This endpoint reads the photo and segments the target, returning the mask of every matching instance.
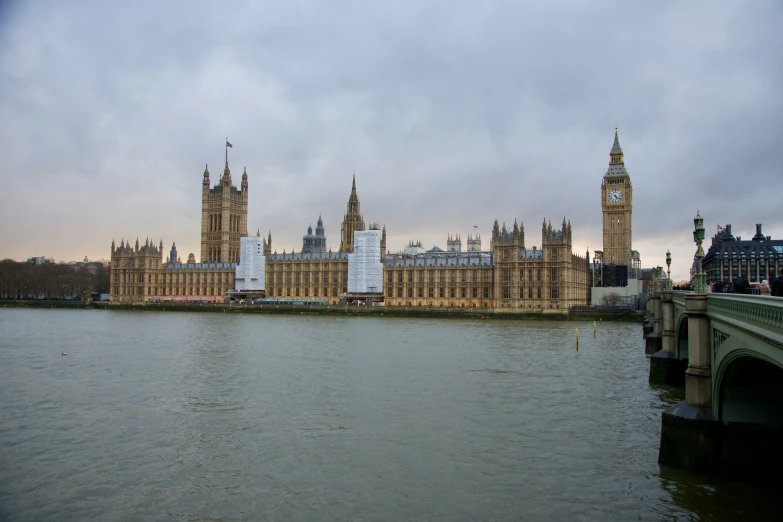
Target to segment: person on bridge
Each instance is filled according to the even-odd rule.
[[[773,282],[771,288],[771,295],[778,297],[783,297],[783,276],[778,276]]]
[[[771,295],[771,290],[768,281],[766,279],[761,282],[760,287],[760,295],[764,295],[768,296]]]

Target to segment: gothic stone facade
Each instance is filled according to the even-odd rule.
[[[202,190],[201,258],[202,262],[238,263],[240,254],[240,237],[247,235],[248,180],[246,168],[242,176],[241,190],[237,189],[232,183],[228,162],[226,162],[223,175],[217,185],[210,187],[210,175],[207,167],[203,173]]]
[[[176,300],[184,301],[221,302],[234,286],[235,272],[240,253],[240,237],[247,235],[248,175],[245,169],[242,176],[241,190],[232,184],[229,167],[227,162],[220,183],[211,188],[208,168],[203,172],[202,188],[201,263],[197,263],[192,253],[184,264],[177,257],[174,244],[168,258],[164,263],[162,241],[158,247],[146,242],[144,246],[140,246],[137,238],[135,247],[123,240],[118,248],[112,240],[110,271],[110,290],[112,302],[140,302]]]
[[[126,303],[175,300],[173,297],[181,298],[176,300],[210,302],[222,302],[227,291],[234,288],[234,282],[236,263],[196,263],[192,254],[186,263],[182,263],[174,256],[170,256],[164,264],[162,242],[156,247],[147,240],[141,247],[137,239],[135,247],[131,247],[130,243],[123,240],[118,248],[112,241],[110,272],[110,290],[112,302]],[[172,252],[176,253],[176,248],[172,247]]]
[[[356,189],[356,181],[354,176],[352,187],[342,225],[340,251],[325,250],[326,239],[322,220],[319,216],[317,231],[323,239],[321,250],[305,248],[311,244],[306,241],[312,236],[310,228],[303,241],[303,251],[279,254],[275,252],[267,255],[266,296],[272,298],[326,299],[331,304],[338,304],[341,295],[347,293],[348,277],[348,254],[353,251],[353,232],[365,230],[365,223],[360,211],[360,204]],[[384,225],[382,232],[381,247],[382,259],[386,250],[386,229]],[[370,229],[378,229],[378,225],[372,225]]]
[[[385,225],[382,232],[381,260],[384,265],[384,293],[387,306],[479,307],[513,311],[554,312],[589,303],[589,267],[587,259],[571,253],[571,225],[564,220],[560,230],[545,222],[543,226],[541,247],[525,248],[524,226],[516,224],[509,230],[495,222],[489,251],[480,251],[480,242],[467,252],[432,251],[421,254],[387,254]],[[236,264],[233,260],[239,254],[239,238],[247,232],[247,173],[243,174],[242,191],[230,185],[230,174],[227,164],[220,185],[209,189],[209,173],[205,171],[202,204],[202,261],[197,264],[192,253],[186,263],[179,261],[175,246],[164,263],[162,242],[156,247],[148,241],[140,247],[137,240],[135,247],[123,240],[118,248],[112,241],[111,270],[112,302],[179,301],[221,301],[234,286]],[[339,251],[272,252],[271,231],[263,248],[266,256],[266,296],[276,298],[324,299],[335,305],[347,291],[348,275],[348,255],[353,249],[353,232],[365,229],[354,178],[342,226]]]
[[[497,221],[494,225],[490,252],[429,252],[413,255],[387,255],[384,264],[385,298],[387,306],[469,307],[493,308],[507,311],[558,312],[573,306],[585,306],[589,300],[589,259],[571,253],[571,225],[564,220],[562,230],[556,230],[544,221],[542,232],[542,247],[525,249],[524,228],[515,221],[513,229],[500,228]]]

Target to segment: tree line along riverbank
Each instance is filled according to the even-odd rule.
[[[491,309],[473,308],[380,307],[348,306],[310,306],[211,304],[129,303],[83,302],[48,300],[1,300],[0,306],[7,307],[78,309],[128,311],[187,312],[260,314],[319,315],[405,317],[451,318],[492,319],[498,320],[519,319],[536,320],[580,320],[621,321],[642,322],[643,311],[606,311],[576,311],[549,313],[535,313],[496,311]]]

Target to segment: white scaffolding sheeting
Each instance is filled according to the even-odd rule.
[[[362,294],[367,293],[383,293],[383,268],[380,258],[381,231],[377,230],[354,231],[354,252],[348,255],[348,293]]]
[[[253,237],[240,237],[240,264],[237,266],[235,274],[235,289],[238,291],[254,291],[265,290],[265,258],[264,251],[265,243],[262,237],[255,236]]]

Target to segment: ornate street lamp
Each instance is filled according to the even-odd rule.
[[[697,272],[694,277],[693,282],[693,291],[699,293],[706,293],[707,291],[705,274],[703,273],[702,266],[702,260],[704,256],[702,245],[705,235],[705,231],[703,225],[703,219],[700,215],[699,211],[697,209],[697,214],[693,221],[694,221],[694,230],[693,234],[694,240],[698,247],[695,255],[697,263]]]
[[[672,290],[672,283],[670,277],[671,255],[670,251],[667,249],[666,257],[667,271],[667,290]]]

